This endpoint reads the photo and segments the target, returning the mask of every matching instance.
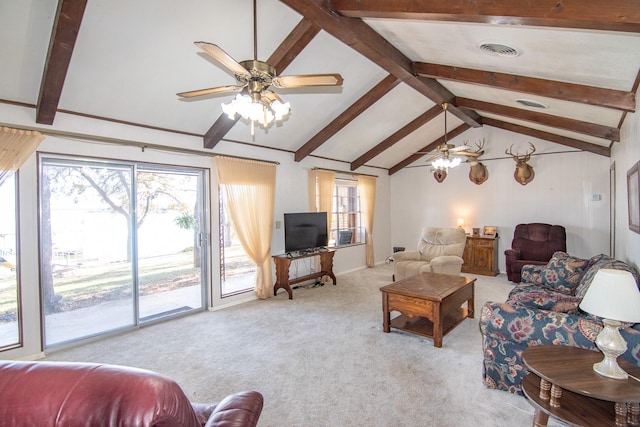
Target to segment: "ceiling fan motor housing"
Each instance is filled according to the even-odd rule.
[[[275,68],[265,62],[257,60],[246,60],[240,62],[240,65],[249,71],[250,76],[236,74],[236,78],[240,83],[247,84],[249,94],[254,101],[255,102],[260,102],[262,92],[269,87],[275,74]]]

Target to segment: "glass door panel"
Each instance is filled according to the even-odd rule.
[[[15,174],[11,173],[0,180],[0,348],[4,348],[14,346],[20,343],[20,336],[18,287],[17,264],[16,231],[17,220],[16,213],[16,185]]]
[[[41,280],[44,317],[45,347],[135,325],[134,297],[133,243],[135,236],[131,204],[132,181],[133,171],[131,166],[43,159],[41,177]]]
[[[197,172],[146,170],[139,168],[137,174],[137,210],[138,224],[137,233],[139,312],[140,322],[152,321],[158,318],[203,308],[202,268],[201,223],[202,202],[201,173]]]

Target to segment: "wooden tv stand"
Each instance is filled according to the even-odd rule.
[[[335,286],[336,284],[336,278],[333,272],[333,257],[336,250],[328,249],[294,255],[289,255],[285,254],[273,256],[276,269],[276,282],[274,285],[274,297],[280,288],[285,289],[292,300],[292,290],[291,285],[308,280],[325,276],[330,276]],[[319,255],[320,259],[320,271],[292,279],[289,278],[289,269],[292,261],[310,257]]]

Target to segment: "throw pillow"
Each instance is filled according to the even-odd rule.
[[[639,282],[638,272],[631,266],[621,261],[612,258],[604,254],[600,254],[591,258],[588,269],[583,276],[577,289],[576,290],[575,295],[581,298],[583,298],[598,270],[602,268],[621,270],[631,272],[638,284]]]
[[[567,295],[574,295],[587,268],[590,260],[583,259],[571,256],[564,252],[556,251],[542,272],[542,278],[541,282],[542,286],[549,288]]]

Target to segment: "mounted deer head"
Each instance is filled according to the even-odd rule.
[[[527,162],[530,160],[531,155],[535,152],[535,148],[533,144],[529,143],[531,149],[530,153],[529,150],[524,156],[514,155],[512,152],[512,145],[509,150],[505,150],[505,154],[511,155],[516,163],[516,169],[514,173],[514,179],[522,185],[526,185],[533,180],[535,175],[534,170]]]
[[[470,166],[469,177],[470,180],[477,185],[484,183],[488,178],[489,174],[487,169],[485,165],[478,160],[478,157],[485,153],[483,149],[485,142],[484,138],[480,144],[476,143],[478,149],[474,152],[478,155],[470,159],[469,162]]]
[[[444,169],[436,169],[434,172],[434,177],[438,183],[442,183],[447,176],[447,171]]]

